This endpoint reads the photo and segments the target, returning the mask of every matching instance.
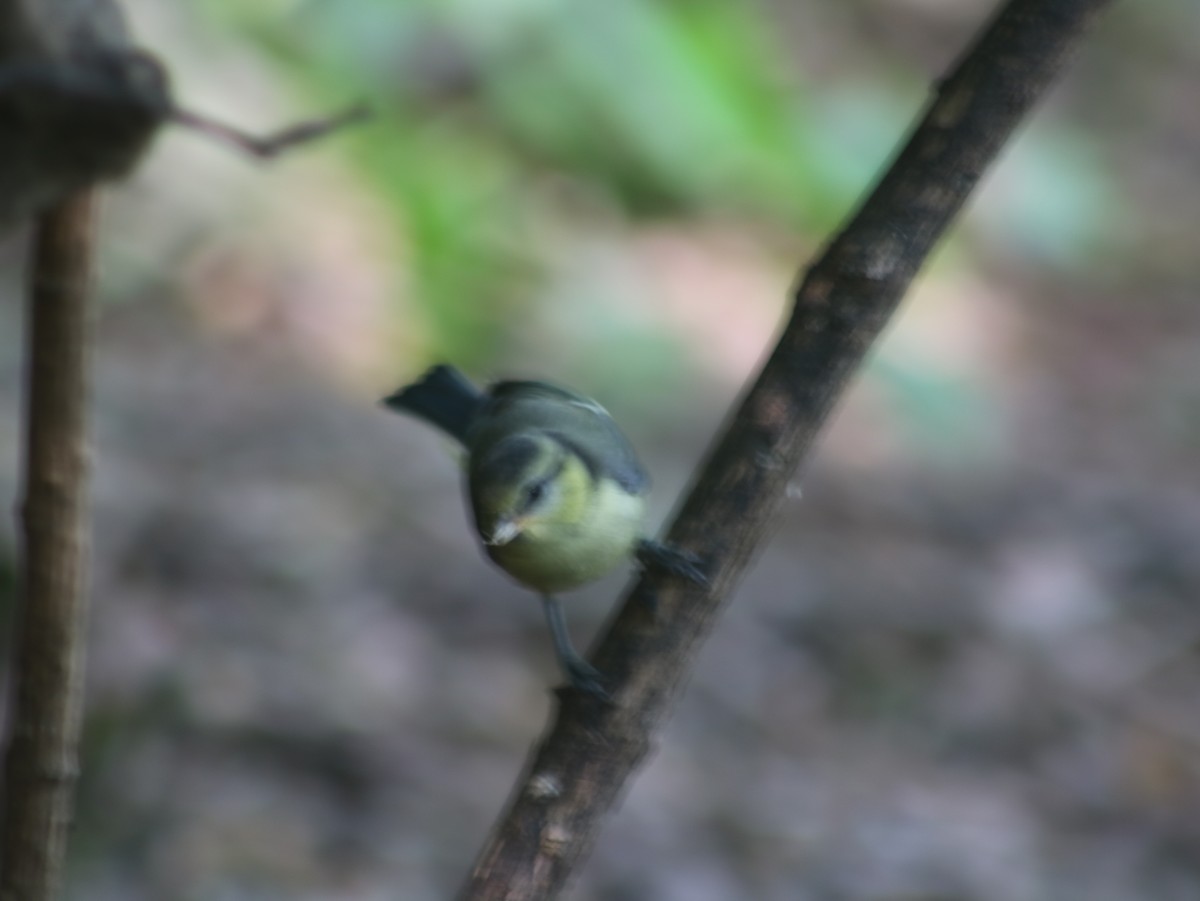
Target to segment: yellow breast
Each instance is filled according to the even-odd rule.
[[[628,493],[613,481],[605,479],[593,484],[589,478],[578,483],[589,487],[555,518],[530,523],[520,536],[505,545],[487,547],[488,554],[497,564],[522,584],[544,594],[566,591],[602,577],[631,556],[636,541],[641,537],[645,498]]]

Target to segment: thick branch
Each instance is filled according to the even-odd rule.
[[[566,696],[474,867],[459,901],[534,900],[554,897],[591,846],[598,825],[649,750],[652,731],[670,709],[693,654],[776,517],[788,483],[795,476],[825,418],[867,350],[894,311],[909,282],[1014,129],[1049,84],[1105,0],[1012,0],[943,83],[909,142],[862,207],[807,273],[795,296],[795,306],[784,334],[708,459],[669,534],[668,541],[712,561],[712,581],[707,590],[647,575],[634,589],[598,648],[594,662],[615,684],[613,706],[574,696]]]
[[[93,192],[86,191],[59,203],[41,217],[36,237],[29,288],[29,355],[27,390],[27,437],[24,479],[22,586],[16,644],[11,734],[5,758],[5,793],[0,848],[0,898],[4,901],[46,901],[57,896],[78,767],[86,609],[85,591],[87,546],[85,528],[87,469],[85,426],[87,340],[87,299],[91,270]]]

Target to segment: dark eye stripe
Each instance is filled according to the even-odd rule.
[[[524,504],[527,509],[533,507],[543,499],[547,482],[544,480],[539,480],[526,488],[525,493]]]
[[[511,484],[521,479],[526,472],[537,458],[541,447],[532,437],[523,435],[513,435],[501,440],[481,454],[478,459],[472,458],[472,467],[474,471],[485,476],[486,481],[497,484]]]
[[[526,487],[523,499],[523,505],[527,510],[538,504],[544,499],[547,487],[562,475],[566,465],[567,459],[566,453],[562,453],[558,458],[552,468],[543,476]]]

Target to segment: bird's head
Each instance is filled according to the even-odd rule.
[[[535,432],[509,435],[472,455],[469,471],[470,497],[477,529],[484,542],[491,546],[505,545],[524,533],[534,536],[573,522],[581,513],[586,500],[590,479],[581,460],[553,436]]]

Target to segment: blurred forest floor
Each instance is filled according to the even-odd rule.
[[[185,135],[170,135],[138,179],[109,197],[96,358],[93,605],[84,768],[71,864],[71,899],[441,899],[456,888],[546,719],[556,674],[538,603],[484,562],[466,524],[455,462],[435,434],[377,408],[374,400],[439,356],[451,356],[478,372],[534,374],[593,392],[631,431],[655,478],[656,523],[665,517],[784,312],[790,280],[850,203],[831,197],[828,223],[711,207],[639,210],[556,163],[520,184],[554,215],[512,214],[512,233],[540,253],[502,266],[469,245],[433,278],[416,212],[397,227],[387,191],[333,141],[272,169],[258,168]],[[578,901],[804,901],[1189,901],[1200,896],[1200,463],[1200,109],[1191,101],[1200,72],[1195,9],[1165,0],[1113,13],[1000,167],[954,238],[933,262],[822,440],[775,535],[704,649],[680,707],[569,895]],[[797,43],[799,77],[843,86],[872,54],[913,104],[982,18],[986,5],[823,4],[803,14],[764,5],[761,15]],[[191,19],[144,0],[134,18],[205,109],[235,106],[252,122],[317,105],[214,10],[199,32]],[[19,456],[21,241],[0,245],[0,498],[15,499]],[[584,644],[605,619],[618,577],[570,597],[570,626]],[[880,132],[857,135],[834,115],[815,130],[883,159],[895,138],[863,105]],[[0,523],[0,601],[11,608],[12,523]],[[396,141],[389,110],[363,144]],[[459,282],[456,268],[496,281],[495,292]]]

